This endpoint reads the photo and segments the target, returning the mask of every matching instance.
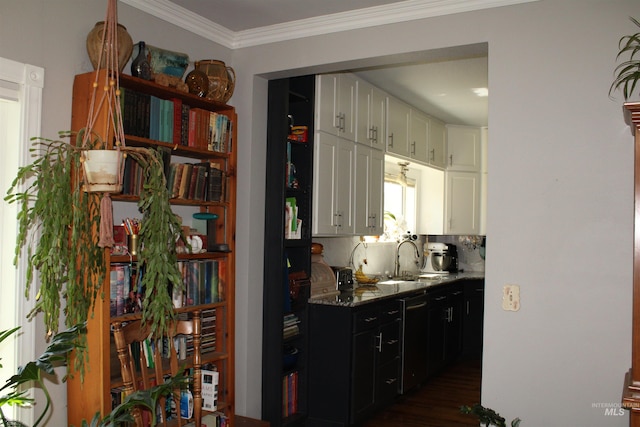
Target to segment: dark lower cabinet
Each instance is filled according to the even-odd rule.
[[[308,350],[309,356],[309,366],[308,417],[305,425],[311,427],[331,427],[359,425],[369,417],[372,412],[393,402],[400,392],[402,374],[402,348],[411,349],[420,344],[414,340],[406,345],[401,342],[403,315],[409,320],[409,315],[402,312],[401,299],[375,302],[353,307],[314,303],[308,304],[309,332]],[[426,327],[426,356],[423,348],[418,352],[427,369],[427,378],[435,375],[452,362],[469,354],[482,355],[482,325],[484,280],[459,280],[448,284],[439,285],[426,290],[426,313],[412,318],[412,322],[424,321],[424,325],[411,325],[414,331],[420,326]],[[407,360],[412,364],[419,363],[412,354]],[[411,298],[411,293],[400,298]],[[416,336],[425,336],[424,330]]]
[[[310,329],[309,360],[310,369],[309,384],[309,409],[307,426],[345,426],[358,424],[364,420],[378,407],[390,403],[398,394],[400,371],[400,342],[401,310],[397,301],[368,304],[360,308],[353,308],[314,304],[309,305],[309,325]]]
[[[446,366],[459,357],[462,347],[462,336],[463,308],[464,304],[462,284],[457,281],[452,284],[443,286],[428,292],[427,304],[428,308],[428,348],[427,373],[429,377],[439,372]]]
[[[483,346],[483,328],[484,306],[484,279],[473,279],[466,282],[464,286],[463,327],[463,346],[462,357],[466,359],[481,359]]]

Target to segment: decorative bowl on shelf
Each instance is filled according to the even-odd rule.
[[[153,74],[164,74],[182,79],[183,76],[189,64],[189,58],[187,54],[163,49],[145,43],[146,56],[149,62]],[[137,43],[133,49],[133,58],[137,57],[139,50],[139,46]]]

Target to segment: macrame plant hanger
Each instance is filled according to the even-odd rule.
[[[94,137],[102,140],[103,149],[111,149],[109,141],[109,135],[113,135],[113,148],[119,152],[125,145],[125,141],[120,100],[120,95],[117,28],[117,0],[108,0],[107,10],[102,38],[102,48],[100,52],[91,95],[87,121],[82,138],[81,148],[86,149],[93,149],[95,144]],[[99,247],[109,247],[114,246],[112,201],[109,192],[103,192],[100,207],[100,232]],[[118,157],[118,184],[122,186],[122,172],[124,164],[124,153]],[[103,114],[104,109],[108,117],[104,124],[103,129],[96,130],[96,120]],[[99,82],[101,74],[99,69],[104,67],[103,80]]]

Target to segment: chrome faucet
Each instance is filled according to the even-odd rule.
[[[395,266],[394,277],[400,277],[400,249],[402,245],[406,243],[410,243],[414,247],[415,251],[416,259],[416,265],[420,257],[420,252],[417,246],[412,239],[405,239],[398,243],[396,248],[395,259]]]

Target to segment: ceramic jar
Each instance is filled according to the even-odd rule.
[[[89,33],[87,37],[86,44],[88,54],[94,69],[104,68],[106,60],[105,56],[108,50],[107,41],[103,47],[102,39],[105,26],[104,20],[96,23],[94,27]],[[118,69],[121,73],[131,56],[133,49],[133,41],[126,28],[120,24],[117,24],[117,33]],[[99,67],[98,65],[101,49],[102,51],[102,59]]]
[[[207,98],[220,102],[225,103],[230,99],[233,93],[235,85],[235,73],[232,67],[227,67],[223,61],[217,60],[203,60],[195,62],[195,69],[203,72],[207,75],[209,82],[207,96]]]

